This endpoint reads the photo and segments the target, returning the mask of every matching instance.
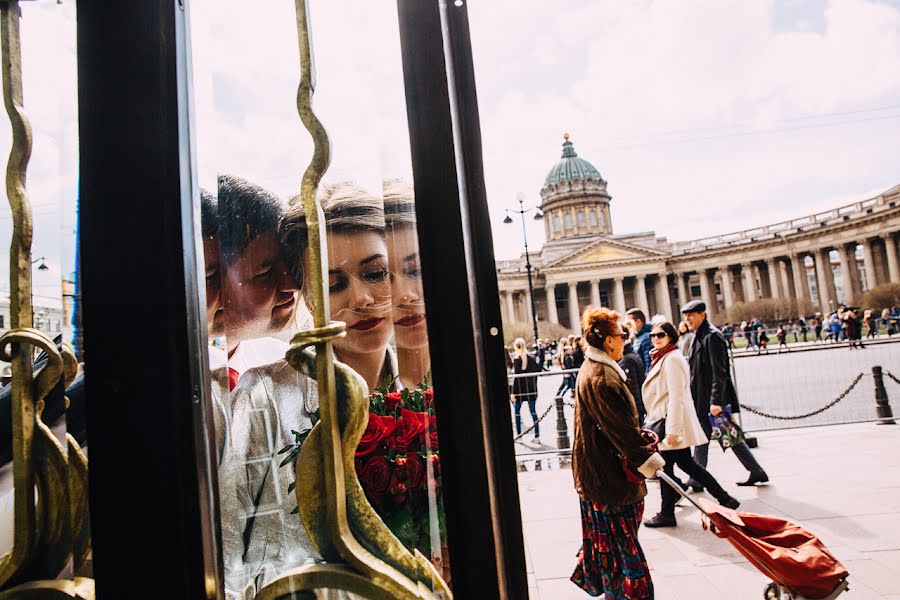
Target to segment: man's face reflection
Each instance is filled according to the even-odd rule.
[[[269,232],[256,237],[249,243],[239,259],[226,269],[222,278],[222,291],[221,298],[224,326],[223,333],[227,336],[229,348],[234,348],[240,340],[256,338],[281,331],[291,322],[296,304],[296,297],[299,287],[286,265],[274,232]]]
[[[224,312],[221,301],[222,278],[219,242],[217,235],[204,238],[204,254],[206,270],[206,300],[208,333],[209,337],[216,337],[224,334]]]

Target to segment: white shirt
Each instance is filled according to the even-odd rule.
[[[210,370],[215,370],[226,366],[238,372],[239,376],[249,369],[273,363],[284,359],[286,353],[290,346],[287,342],[271,337],[264,337],[241,341],[230,357],[224,350],[210,346],[209,351]]]

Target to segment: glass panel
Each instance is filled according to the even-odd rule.
[[[354,386],[361,387],[360,406],[368,405],[368,424],[357,449],[349,446],[348,465],[359,475],[360,488],[348,478],[347,506],[350,531],[370,553],[391,565],[397,574],[449,592],[438,573],[450,579],[440,495],[440,462],[429,378],[430,362],[419,261],[396,13],[385,6],[356,6],[351,14],[326,2],[310,3],[317,79],[313,109],[327,130],[333,156],[316,195],[324,216],[327,261],[321,282],[315,281],[315,248],[300,193],[302,175],[313,157],[314,143],[297,114],[298,50],[295,9],[290,3],[249,12],[244,2],[229,0],[195,3],[192,18],[198,122],[198,148],[210,361],[221,464],[219,478],[227,594],[250,599],[293,567],[338,559],[326,528],[326,507],[335,500],[324,491],[323,426],[311,431],[326,415],[313,361],[299,355],[306,368],[299,371],[284,358],[296,333],[301,340],[313,327],[313,313],[327,307],[325,318],[346,324],[346,334],[333,340],[340,407]],[[318,460],[313,471],[303,470],[310,456]],[[308,477],[296,481],[296,463]],[[293,579],[283,590],[301,589]],[[325,305],[316,299],[319,282]]]
[[[0,425],[2,449],[0,472],[0,554],[11,551],[4,572],[21,581],[67,579],[73,591],[76,577],[90,576],[90,536],[87,510],[87,474],[84,381],[80,339],[77,249],[77,107],[75,53],[75,4],[43,1],[3,5],[4,77],[8,111],[12,102],[21,106],[20,114],[31,123],[27,134],[17,116],[0,118],[0,155],[11,156],[6,189],[20,181],[22,194],[5,192],[0,212],[0,333],[4,335],[3,352],[12,352],[13,366],[2,361],[2,388],[0,392]],[[10,273],[10,239],[19,266]],[[28,238],[25,215],[30,210],[32,231]],[[23,408],[34,405],[36,421]],[[39,511],[29,510],[26,505],[39,501]],[[0,581],[0,590],[11,589],[9,581]],[[91,585],[79,578],[79,586]],[[17,347],[6,346],[14,339]]]

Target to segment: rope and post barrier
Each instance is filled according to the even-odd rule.
[[[557,414],[557,447],[561,450],[570,448],[570,441],[568,431],[568,427],[564,412],[565,401],[562,396],[557,396],[554,401],[555,403]]]
[[[875,398],[876,412],[878,419],[877,424],[884,425],[891,424],[895,424],[893,417],[892,411],[884,384],[882,367],[877,365],[872,367],[872,372],[875,384]],[[897,381],[895,377],[888,372],[888,376]]]

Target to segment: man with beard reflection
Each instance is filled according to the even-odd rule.
[[[215,213],[217,225],[214,236],[203,236],[206,260],[208,328],[211,337],[225,336],[226,351],[210,347],[210,366],[214,369],[227,366],[229,390],[233,389],[241,375],[248,369],[274,362],[284,357],[289,344],[269,336],[280,333],[292,324],[299,290],[294,275],[285,264],[277,235],[277,229],[284,212],[284,205],[276,195],[235,175],[220,175],[218,179],[218,196]]]

